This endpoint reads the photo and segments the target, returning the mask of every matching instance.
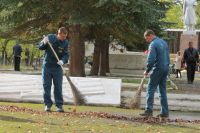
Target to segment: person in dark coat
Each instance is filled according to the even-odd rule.
[[[197,49],[193,48],[193,42],[189,42],[189,48],[187,48],[184,52],[183,59],[183,63],[187,64],[185,65],[187,70],[187,78],[188,84],[192,84],[194,80],[195,75],[195,71],[196,67],[199,62],[199,55]]]
[[[17,43],[17,44],[13,46],[13,50],[14,60],[14,70],[16,71],[20,71],[20,67],[21,57],[22,48],[21,48],[20,44]]]

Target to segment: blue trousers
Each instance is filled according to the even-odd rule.
[[[166,85],[167,77],[169,69],[168,68],[164,69],[162,69],[156,68],[156,70],[155,68],[150,76],[150,78],[148,84],[146,98],[147,101],[146,106],[146,110],[150,112],[154,112],[153,111],[154,95],[157,88],[158,89],[158,93],[160,100],[161,107],[160,114],[168,115],[169,114],[168,107],[167,97],[166,90]]]
[[[62,88],[63,76],[63,72],[60,66],[52,67],[43,66],[42,75],[43,80],[43,84],[44,92],[43,91],[44,104],[48,106],[49,107],[51,107],[53,103],[51,99],[51,90],[52,82],[53,80],[54,88],[54,93],[55,103],[57,107],[59,107],[63,105],[63,101]]]

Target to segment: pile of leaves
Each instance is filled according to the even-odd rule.
[[[70,108],[68,108],[70,111],[62,113],[56,112],[48,112],[40,111],[29,108],[24,107],[12,106],[0,105],[0,111],[13,112],[21,112],[28,113],[36,115],[45,115],[43,114],[52,115],[60,115],[65,117],[70,116],[78,117],[83,118],[87,117],[92,118],[101,118],[114,120],[119,121],[137,122],[142,123],[160,124],[165,123],[195,123],[200,124],[200,120],[192,120],[174,119],[170,119],[160,120],[159,118],[153,117],[148,117],[150,118],[144,117],[129,117],[121,115],[113,114],[105,112],[94,112],[90,111],[86,112],[77,112],[75,108],[74,109]]]

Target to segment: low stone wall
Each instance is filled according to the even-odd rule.
[[[146,63],[146,55],[142,52],[126,52],[128,53],[114,54],[109,54],[109,63],[110,63],[109,65],[111,73],[117,73],[132,74],[136,74],[136,75],[141,73],[145,69]]]

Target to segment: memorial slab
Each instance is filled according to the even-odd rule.
[[[43,100],[43,90],[42,79],[41,75],[34,75],[12,74],[7,74],[1,73],[0,76],[0,100],[5,101],[21,101],[28,102],[26,101],[35,102],[42,102]],[[121,99],[120,100],[121,90],[121,79],[114,79],[98,78],[76,77],[70,77],[72,81],[79,90],[83,95],[85,98],[87,102],[87,104],[96,104],[115,105],[120,105]],[[72,103],[73,101],[73,96],[71,91],[70,86],[65,77],[63,77],[63,93],[64,101],[68,103]],[[52,100],[54,99],[53,96],[53,87],[55,86],[52,86]]]

